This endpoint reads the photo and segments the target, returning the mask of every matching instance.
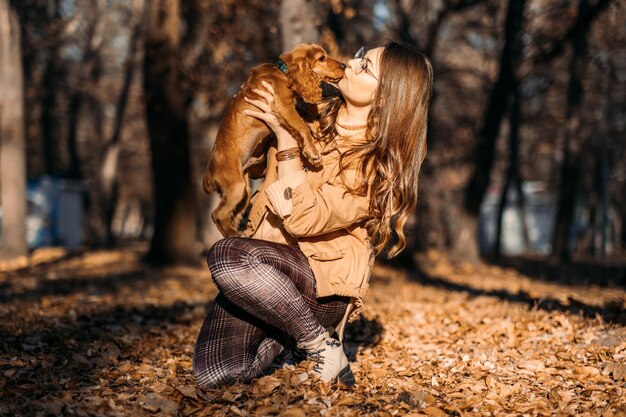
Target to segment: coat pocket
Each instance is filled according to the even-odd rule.
[[[345,256],[345,250],[341,249],[337,250],[333,249],[333,250],[312,253],[310,256],[313,259],[320,261],[331,261],[340,259]]]
[[[328,241],[307,245],[301,243],[301,249],[306,256],[317,261],[332,261],[342,259],[348,251],[350,244],[344,237],[340,237]]]

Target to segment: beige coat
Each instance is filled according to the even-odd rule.
[[[361,298],[365,296],[374,260],[374,255],[367,232],[364,226],[369,213],[369,196],[361,196],[348,193],[345,185],[338,173],[338,156],[356,143],[364,141],[363,134],[350,137],[340,137],[325,146],[320,146],[324,167],[319,172],[309,171],[302,174],[306,179],[293,188],[291,200],[285,190],[293,179],[277,179],[277,168],[273,149],[268,156],[269,163],[266,178],[260,189],[253,197],[246,235],[251,237],[298,245],[307,258],[316,279],[318,297],[335,295],[355,297],[358,314],[361,304]],[[354,181],[358,173],[351,169],[345,172],[346,181]],[[286,216],[280,206],[290,199],[289,212]]]

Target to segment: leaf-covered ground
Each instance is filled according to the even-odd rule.
[[[0,264],[0,415],[101,415],[262,416],[354,416],[426,415],[430,416],[533,415],[617,416],[626,414],[626,293],[623,270],[617,269],[577,278],[575,270],[551,270],[538,265],[525,269],[509,267],[454,265],[443,255],[435,252],[419,258],[420,271],[403,271],[388,265],[376,265],[363,317],[349,326],[345,343],[359,385],[353,389],[316,383],[302,369],[280,369],[249,384],[239,384],[209,391],[196,388],[191,373],[191,352],[208,302],[217,292],[204,265],[151,270],[140,263],[140,250],[95,251],[72,257],[59,250],[50,249],[36,252],[29,264],[20,259]]]

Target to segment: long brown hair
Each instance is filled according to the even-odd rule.
[[[363,195],[370,194],[370,219],[365,223],[375,252],[379,253],[391,242],[394,232],[398,240],[387,250],[388,259],[397,255],[407,246],[403,228],[417,202],[419,173],[427,151],[426,139],[428,112],[432,95],[433,77],[432,66],[428,58],[410,45],[392,41],[385,46],[381,56],[379,82],[368,118],[365,144],[355,146],[343,154],[340,160],[341,170],[357,161],[361,177],[360,184],[349,191]],[[321,114],[320,131],[327,138],[334,138],[337,134],[334,125],[343,100],[339,97],[330,102]]]

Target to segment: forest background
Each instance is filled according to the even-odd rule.
[[[435,75],[435,89],[429,121],[428,156],[421,175],[419,205],[407,228],[409,243],[408,256],[429,249],[444,249],[458,260],[497,259],[502,252],[557,261],[622,258],[626,242],[626,140],[626,12],[621,1],[597,0],[434,0],[295,0],[273,1],[247,0],[135,0],[127,2],[114,0],[1,0],[0,5],[1,177],[4,258],[23,255],[36,244],[34,225],[23,220],[38,207],[33,195],[45,177],[66,190],[77,189],[80,197],[80,245],[88,247],[111,247],[133,242],[150,242],[147,259],[162,264],[196,258],[219,237],[208,216],[217,197],[204,195],[199,183],[225,107],[253,66],[273,59],[299,42],[317,42],[338,59],[347,60],[362,45],[374,47],[394,38],[414,45],[432,59]],[[41,214],[53,230],[61,214],[48,212]]]

